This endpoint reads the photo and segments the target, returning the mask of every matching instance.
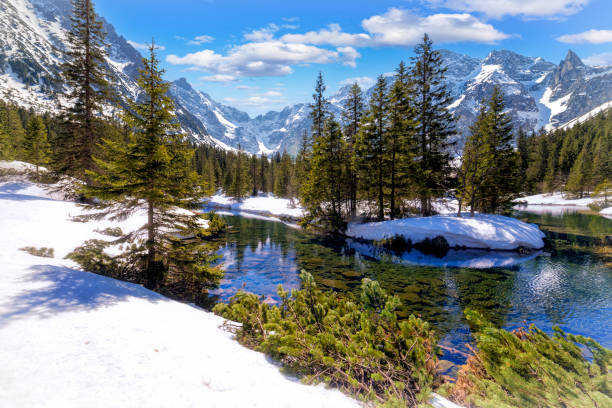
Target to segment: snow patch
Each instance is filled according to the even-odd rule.
[[[298,202],[292,202],[292,200],[276,197],[272,194],[269,194],[245,198],[242,202],[238,202],[223,194],[219,193],[209,199],[207,205],[211,207],[224,208],[236,211],[250,212],[257,214],[280,216],[286,216],[294,218],[301,218],[305,211],[300,207]]]
[[[461,217],[446,215],[427,217],[408,218],[397,220],[362,224],[350,223],[345,234],[350,237],[378,241],[397,236],[401,236],[415,243],[441,236],[445,237],[451,247],[462,247],[478,249],[505,250],[514,250],[520,247],[539,249],[544,247],[543,238],[544,234],[535,224],[529,224],[513,218],[498,215],[476,214],[473,218],[468,215]]]

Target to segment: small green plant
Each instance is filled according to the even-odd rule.
[[[396,406],[415,406],[426,400],[439,378],[436,374],[437,348],[437,339],[428,323],[412,315],[407,320],[399,321],[396,311],[401,302],[397,297],[387,295],[377,282],[365,278],[362,282],[360,298],[320,290],[309,273],[301,272],[303,290],[294,290],[290,294],[279,287],[278,292],[281,302],[279,306],[270,306],[253,294],[240,292],[231,299],[229,304],[215,305],[214,312],[241,325],[227,324],[234,332],[241,343],[266,353],[282,363],[286,371],[299,376],[307,383],[323,382],[368,401]]]
[[[203,214],[204,219],[208,220],[208,226],[207,231],[211,234],[209,235],[215,236],[222,232],[226,229],[226,224],[220,216],[214,211],[211,211]]]
[[[49,258],[54,258],[54,249],[52,248],[40,247],[42,248],[30,247],[23,247],[25,248],[20,248],[20,250],[28,253],[33,256]]]
[[[473,329],[477,348],[464,366],[459,370],[457,382],[451,393],[451,397],[465,406],[488,408],[534,407],[545,408],[573,408],[612,407],[612,351],[606,349],[592,339],[565,333],[555,326],[553,336],[549,336],[539,329],[532,325],[527,329],[521,328],[511,332],[497,328],[485,320],[482,314],[472,310],[466,310],[465,315]],[[583,356],[586,350],[592,357],[592,362]]]

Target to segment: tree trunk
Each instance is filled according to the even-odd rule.
[[[155,243],[154,209],[153,204],[149,201],[148,206],[147,243],[146,243],[148,250],[146,266],[146,286],[149,288],[154,288],[157,283],[157,269]]]

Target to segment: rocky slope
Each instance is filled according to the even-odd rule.
[[[505,96],[506,103],[516,126],[528,131],[568,126],[610,106],[612,99],[612,67],[591,67],[584,64],[576,54],[570,51],[565,59],[557,65],[539,58],[526,57],[510,51],[493,51],[483,60],[445,50],[441,51],[448,67],[447,82],[454,101],[449,107],[456,115],[459,147],[477,114],[479,102],[489,97],[494,86],[500,86]],[[59,69],[65,44],[65,31],[69,26],[70,0],[1,0],[0,5],[0,98],[40,110],[56,110],[64,88],[59,79]],[[252,118],[246,113],[235,108],[218,103],[205,93],[194,89],[184,78],[172,83],[170,93],[176,103],[178,117],[184,130],[194,142],[214,144],[227,149],[240,147],[252,153],[268,153],[286,150],[295,155],[302,136],[310,127],[308,101]],[[106,21],[105,28],[110,46],[108,64],[116,79],[114,83],[118,93],[124,97],[136,98],[140,92],[135,81],[142,56]],[[339,118],[348,89],[347,85],[330,97],[332,112]],[[367,98],[372,92],[371,88],[364,91]]]

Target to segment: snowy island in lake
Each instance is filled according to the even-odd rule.
[[[397,220],[360,224],[350,223],[345,234],[350,237],[370,241],[380,241],[400,236],[413,243],[418,243],[441,236],[445,238],[451,248],[462,248],[500,250],[516,250],[520,248],[539,249],[544,247],[544,234],[536,224],[529,224],[513,218],[498,215],[476,214],[472,217],[466,214],[461,217],[454,215],[443,215],[428,217],[405,218]]]

